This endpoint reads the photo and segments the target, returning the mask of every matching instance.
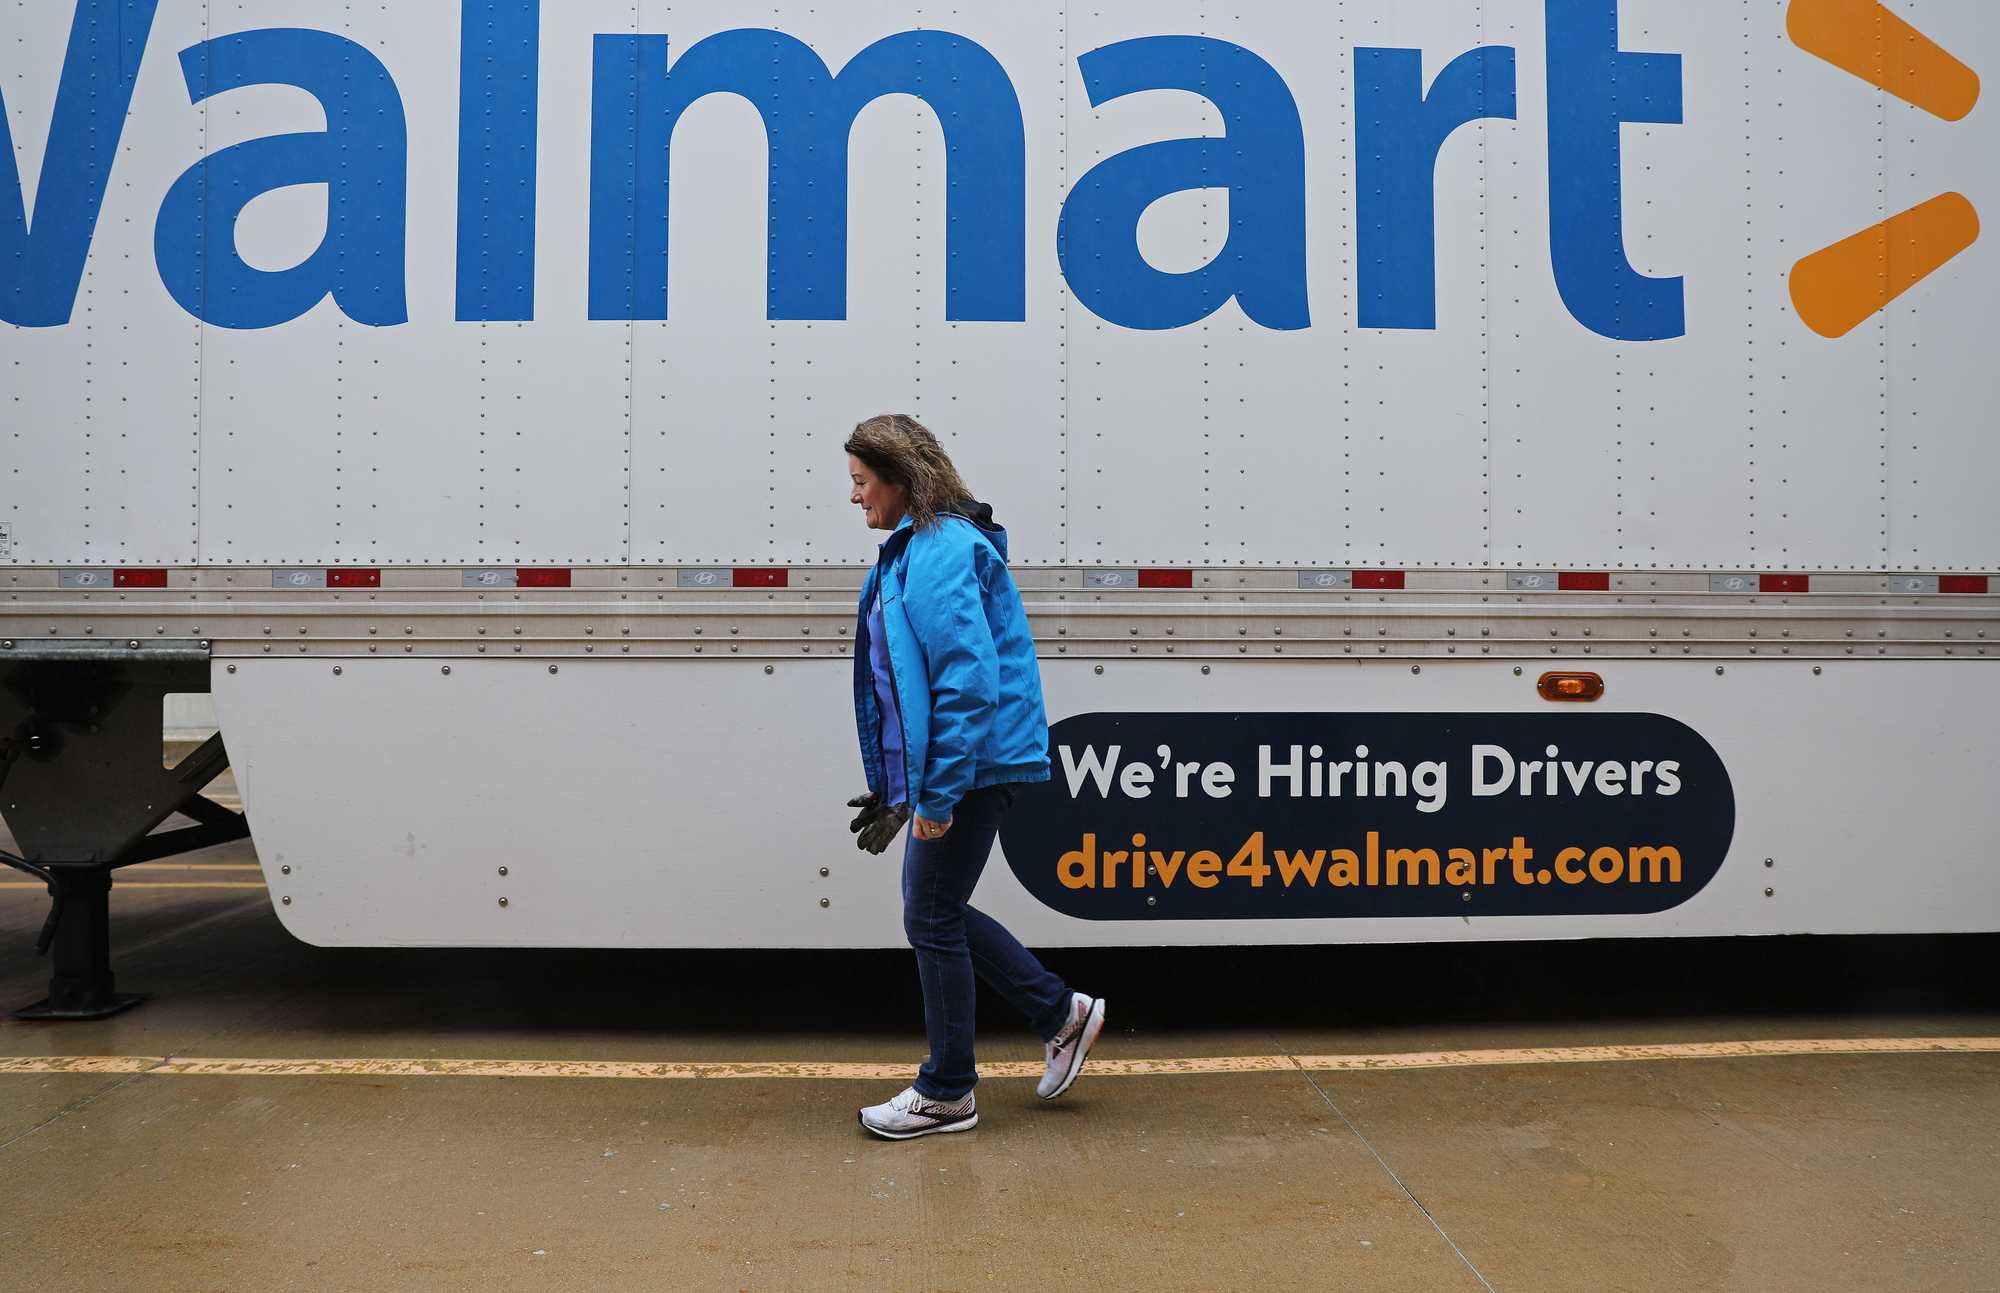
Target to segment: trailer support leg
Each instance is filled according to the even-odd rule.
[[[104,1018],[147,1000],[148,993],[118,993],[110,966],[109,907],[111,868],[96,864],[57,864],[47,867],[52,903],[52,943],[53,965],[48,998],[12,1013],[15,1018],[26,1020],[76,1020]]]
[[[228,756],[218,734],[170,769],[162,766],[162,710],[167,694],[209,691],[209,654],[207,642],[7,642],[0,644],[0,809],[20,846],[22,856],[0,852],[0,862],[44,881],[53,901],[36,950],[54,955],[48,997],[13,1014],[23,1020],[98,1019],[138,1004],[149,994],[118,993],[110,966],[109,899],[114,869],[248,837],[246,818],[202,796],[201,790],[228,766]],[[175,829],[156,829],[178,812],[196,824]]]

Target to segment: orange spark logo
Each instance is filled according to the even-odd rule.
[[[1792,270],[1790,290],[1797,313],[1810,329],[1828,338],[1842,337],[1972,245],[1980,235],[1979,217],[1972,203],[1959,192],[1946,192],[1802,259]],[[1876,0],[1792,0],[1787,17],[1788,35],[1798,47],[1945,121],[1959,121],[1969,114],[1979,99],[1980,79],[1970,68]]]

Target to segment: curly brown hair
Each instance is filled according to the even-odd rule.
[[[860,460],[885,483],[903,487],[906,494],[905,512],[918,529],[934,523],[939,514],[973,497],[970,490],[933,433],[907,414],[878,414],[859,423],[844,444],[844,451]]]

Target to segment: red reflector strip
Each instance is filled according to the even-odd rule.
[[[1605,572],[1560,572],[1559,577],[1559,591],[1610,591],[1610,575]]]
[[[1138,587],[1143,588],[1193,588],[1193,572],[1189,569],[1141,569],[1138,573]]]
[[[785,588],[789,586],[789,568],[739,567],[732,571],[732,586],[739,588],[769,587],[774,588]]]
[[[379,569],[351,568],[353,569],[328,569],[326,583],[328,587],[379,587],[381,582],[381,573]]]
[[[1939,592],[1947,594],[1985,594],[1989,592],[1989,577],[1982,575],[1940,575],[1939,580]]]
[[[118,587],[141,588],[163,588],[167,586],[167,571],[163,568],[117,568],[114,572],[114,585]]]
[[[1790,574],[1764,574],[1759,577],[1759,591],[1766,593],[1804,593],[1809,591],[1810,576]]]
[[[567,568],[535,568],[523,567],[517,569],[516,586],[522,588],[567,588],[572,586],[572,571]]]
[[[1398,570],[1353,570],[1352,575],[1352,587],[1356,589],[1379,590],[1403,590],[1406,585],[1405,572]]]

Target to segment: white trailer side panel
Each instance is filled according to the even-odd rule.
[[[188,104],[174,52],[205,37],[205,5],[181,5],[162,12],[144,52],[131,105],[132,129],[120,140],[92,138],[89,149],[114,153],[112,186],[67,327],[0,327],[0,521],[11,522],[11,553],[0,564],[195,564],[198,560],[199,425],[204,410],[201,328],[162,291],[153,267],[153,207],[184,166],[203,153],[206,108]],[[69,23],[68,7],[19,0],[3,7],[10,48],[0,58],[0,91],[29,210],[37,199]],[[0,274],[0,285],[23,270],[24,260],[16,256]]]
[[[314,944],[867,947],[899,945],[898,849],[876,858],[850,846],[842,805],[858,785],[844,662],[644,661],[462,661],[447,676],[434,661],[351,660],[337,676],[326,660],[247,660],[216,676],[217,705],[259,833],[283,844],[261,854],[278,912],[294,935]],[[1550,666],[1601,670],[1610,689],[1600,713],[1672,713],[1711,743],[1734,785],[1736,826],[1727,864],[1687,902],[1654,915],[1122,921],[1075,920],[1032,899],[996,849],[977,899],[1025,940],[1038,945],[1420,941],[1625,936],[1990,930],[2000,899],[1982,808],[2000,744],[1988,719],[2000,700],[1991,669],[1962,662],[1739,662],[1720,672],[1708,662],[1602,662],[1579,656]],[[1364,718],[1371,713],[1532,712],[1534,683],[1501,662],[1432,664],[1417,674],[1401,662],[1318,661],[1308,695],[1289,662],[1109,662],[1044,662],[1051,715],[1179,710],[1252,715],[1308,708]],[[1327,834],[1360,830],[1366,803],[1328,801]]]
[[[1889,452],[1891,563],[1943,568],[1982,565],[1993,522],[1988,483],[1995,478],[1991,459],[1996,405],[1991,394],[1978,395],[1971,404],[1957,404],[1949,393],[1957,380],[1947,375],[1993,366],[1991,295],[1952,293],[1925,310],[1884,312],[1883,397]],[[1957,135],[1992,129],[1995,115],[1989,102],[1961,121],[1946,126],[1928,113],[1893,98],[1882,102],[1883,204],[1893,214],[1952,190],[1962,192],[1990,223],[2000,206],[2000,187],[1991,168],[1957,152]],[[1946,0],[1904,15],[1924,25],[1940,42],[1979,40],[2000,15],[1975,0]],[[1974,64],[1992,82],[1994,61]],[[1982,147],[1995,146],[1990,134]]]
[[[1695,732],[1714,748],[1733,798],[1683,802],[1697,827],[1733,801],[1735,833],[1677,906],[1500,914],[1477,892],[1453,915],[1083,920],[996,860],[982,895],[1035,942],[1189,942],[1994,929],[2000,898],[1984,849],[2000,602],[1991,313],[1997,263],[1975,215],[2000,209],[2000,123],[1975,79],[2000,64],[2000,10],[1982,0],[1492,0],[998,5],[448,0],[337,7],[300,0],[1,0],[0,92],[24,221],[0,176],[0,653],[212,652],[220,717],[283,918],[303,939],[340,943],[866,946],[898,942],[887,862],[848,852],[837,828],[858,781],[847,698],[852,594],[877,544],[850,508],[841,441],[862,416],[907,410],[929,423],[1009,530],[1058,725],[1163,713],[1397,726],[1393,715],[1465,714],[1540,730],[1535,675],[1566,662],[1606,674],[1605,730]],[[238,307],[274,280],[223,275],[238,259],[261,275],[324,275],[298,309],[254,318]],[[1125,168],[1127,208],[1089,206],[1099,167]],[[966,308],[969,262],[1021,297]],[[91,225],[78,191],[99,159],[104,202]],[[1623,799],[1577,818],[1640,830]],[[130,111],[91,121],[132,68]],[[1857,252],[1812,287],[1820,252]],[[65,309],[65,247],[82,266]]]
[[[1953,120],[1891,97],[1798,45],[1786,0],[1633,0],[1552,11],[1534,0],[1143,6],[1075,10],[1052,2],[936,12],[886,0],[835,7],[593,3],[542,7],[533,52],[535,141],[532,317],[483,321],[458,284],[461,256],[480,274],[510,274],[460,242],[460,216],[496,206],[481,169],[507,138],[480,114],[506,87],[463,79],[465,24],[507,5],[416,3],[350,9],[286,0],[224,7],[163,0],[153,17],[73,312],[60,326],[7,327],[7,522],[11,565],[855,563],[872,549],[846,515],[838,440],[861,415],[904,408],[932,423],[1016,530],[1023,563],[1677,569],[1968,569],[2000,565],[1983,489],[2000,462],[1988,425],[2000,382],[1980,343],[1994,276],[1991,240],[1976,240],[1900,298],[1837,339],[1810,331],[1789,296],[1793,266],[1808,254],[1947,192],[1988,213],[2000,206],[1998,117],[1983,109]],[[952,319],[950,190],[995,194],[993,171],[953,168],[946,124],[924,99],[891,93],[859,108],[849,135],[846,307],[831,319],[771,317],[767,183],[797,160],[769,153],[766,121],[745,97],[714,92],[689,106],[671,137],[669,319],[590,318],[589,276],[598,37],[664,36],[670,60],[753,22],[802,41],[834,73],[897,33],[947,30],[1003,68],[1022,122],[1025,305],[1017,319]],[[186,168],[267,136],[326,129],[327,111],[303,88],[252,83],[193,102],[178,56],[209,40],[282,27],[348,40],[325,71],[392,78],[406,151],[407,197],[370,210],[403,230],[408,322],[369,327],[328,298],[290,321],[245,327],[200,323],[165,291],[152,237],[165,194]],[[1227,298],[1201,319],[1158,328],[1111,321],[1078,295],[1057,256],[1059,216],[1092,166],[1164,141],[1206,138],[1230,150],[1280,119],[1259,108],[1227,139],[1233,79],[1090,100],[1088,58],[1124,41],[1199,37],[1243,49],[1284,83],[1303,135],[1306,327],[1275,326]],[[1551,122],[1594,108],[1551,88],[1557,11],[1616,27],[1595,87],[1616,94],[1648,54],[1672,59],[1680,121],[1618,126],[1621,230],[1601,251],[1654,281],[1683,281],[1684,335],[1617,341],[1580,319],[1558,284],[1557,252],[1580,236],[1550,204],[1578,175],[1553,175]],[[0,76],[24,201],[33,208],[74,15],[141,15],[151,3],[13,3]],[[1380,326],[1361,282],[1414,211],[1382,207],[1359,174],[1386,147],[1435,186],[1435,326]],[[278,186],[201,233],[207,253],[276,272],[310,260],[328,233],[328,185]],[[1152,204],[1131,234],[1154,270],[1180,275],[1272,248],[1228,243],[1247,202],[1199,181]],[[1912,0],[1890,8],[1974,71],[2000,63],[2000,16],[1977,0]],[[1479,118],[1445,131],[1432,159],[1410,134],[1369,135],[1369,122],[1421,122],[1448,69],[1480,47],[1491,53]],[[1421,60],[1420,87],[1381,92],[1367,71],[1405,50]],[[1276,171],[1241,181],[1287,190]]]

